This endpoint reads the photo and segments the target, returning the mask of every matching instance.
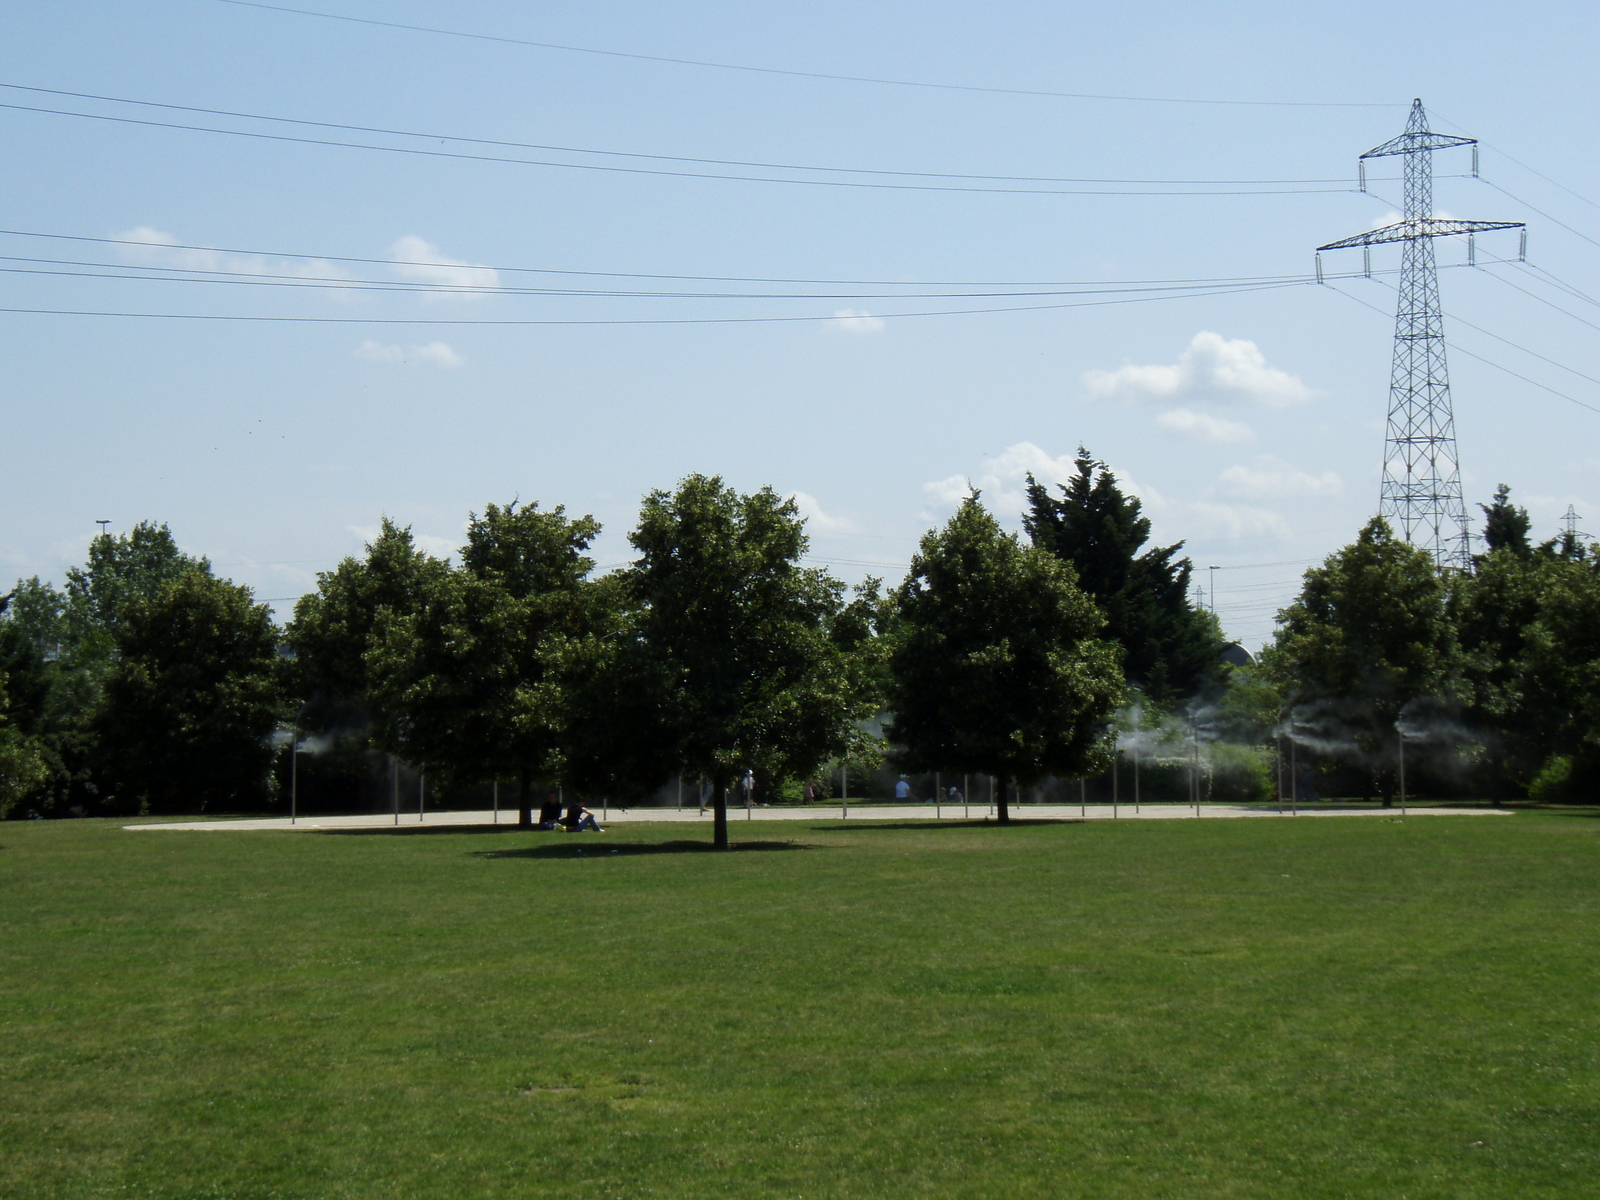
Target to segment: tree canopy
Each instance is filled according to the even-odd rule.
[[[1397,538],[1383,517],[1373,517],[1351,543],[1305,573],[1301,595],[1281,613],[1281,628],[1267,657],[1269,668],[1282,683],[1292,709],[1295,735],[1336,754],[1344,751],[1384,771],[1396,755],[1396,723],[1407,704],[1449,705],[1461,699],[1459,640],[1447,606],[1447,588],[1429,553]]]
[[[568,518],[561,506],[547,512],[514,502],[503,507],[492,504],[471,518],[460,569],[428,569],[404,607],[376,608],[364,662],[380,707],[388,716],[383,745],[406,760],[441,770],[454,783],[471,783],[507,777],[518,779],[524,822],[530,814],[532,778],[561,775],[566,714],[562,674],[563,652],[571,641],[584,636],[593,617],[585,580],[594,563],[584,554],[601,527],[590,517]]]
[[[105,704],[95,717],[99,753],[119,807],[125,811],[193,812],[260,808],[266,798],[268,769],[273,752],[267,740],[278,722],[276,674],[277,637],[266,606],[253,603],[248,589],[212,577],[198,566],[162,584],[154,594],[135,598],[121,609],[116,630],[117,662],[106,684]]]
[[[1028,509],[1022,521],[1033,545],[1073,565],[1079,585],[1106,614],[1102,636],[1123,647],[1123,666],[1129,681],[1162,706],[1184,699],[1220,678],[1222,640],[1213,617],[1193,607],[1189,595],[1192,565],[1188,558],[1176,558],[1184,543],[1143,549],[1152,531],[1138,498],[1124,494],[1110,469],[1079,447],[1075,475],[1054,494],[1030,474],[1027,483]]]
[[[1026,785],[1052,773],[1083,775],[1103,769],[1110,760],[1109,722],[1123,695],[1120,649],[1100,636],[1106,619],[1077,583],[1073,568],[1058,557],[1003,532],[973,492],[944,527],[925,536],[896,598],[897,626],[890,664],[891,741],[897,744],[899,762],[910,770],[985,773]]]
[[[875,711],[870,674],[855,651],[866,636],[873,597],[869,588],[853,609],[846,606],[843,585],[822,570],[799,565],[808,543],[796,505],[767,488],[745,496],[715,476],[690,475],[671,493],[658,489],[647,496],[630,540],[640,555],[626,577],[638,615],[634,645],[661,692],[662,737],[678,770],[710,779],[715,787],[717,845],[726,846],[726,789],[737,773],[747,768],[793,778],[807,776],[851,747],[856,722]]]

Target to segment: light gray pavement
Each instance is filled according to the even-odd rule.
[[[301,818],[292,825],[289,817],[179,822],[149,822],[123,826],[130,830],[234,832],[273,830],[307,831],[374,828],[458,827],[495,824],[495,814],[488,810],[473,812],[400,813],[398,822],[393,814]],[[1013,820],[1197,819],[1193,805],[1143,805],[1137,812],[1132,805],[1089,805],[1011,806]],[[850,806],[848,821],[956,821],[992,818],[993,810],[986,805],[916,805]],[[730,826],[749,821],[837,821],[845,818],[845,810],[837,805],[825,806],[744,809],[729,807]],[[686,823],[711,825],[712,817],[692,807],[679,810],[672,807],[598,810],[604,824],[647,823]],[[1198,819],[1280,817],[1276,806],[1201,805]],[[1333,817],[1401,817],[1400,808],[1330,806],[1300,809],[1298,816]],[[1407,806],[1405,816],[1507,816],[1509,810]],[[517,811],[502,809],[497,823],[507,828],[515,828]],[[1294,818],[1287,805],[1280,816]]]

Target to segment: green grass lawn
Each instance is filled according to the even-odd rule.
[[[736,852],[718,856],[681,841],[710,831],[623,826],[600,837],[487,830],[353,833],[129,833],[106,821],[0,825],[0,1196],[33,1197],[900,1197],[1589,1197],[1600,1189],[1600,818],[1522,812],[1512,817],[1181,821],[995,826],[735,822]]]

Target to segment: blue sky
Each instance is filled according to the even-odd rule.
[[[1303,276],[1315,246],[1382,222],[1400,196],[1389,159],[1364,197],[1352,190],[1357,155],[1400,131],[1412,96],[1422,96],[1438,128],[1483,139],[1481,180],[1464,149],[1437,156],[1436,208],[1456,216],[1529,222],[1529,264],[1464,267],[1464,245],[1438,245],[1468,508],[1507,481],[1548,537],[1570,503],[1600,531],[1599,414],[1599,352],[1600,185],[1595,156],[1594,6],[1299,4],[526,4],[304,0],[289,7],[628,54],[980,87],[1253,104],[1084,99],[827,80],[443,36],[202,0],[147,5],[11,3],[0,14],[3,141],[0,308],[298,319],[268,322],[0,313],[0,576],[61,577],[97,529],[153,518],[281,611],[390,514],[442,553],[459,544],[468,511],[516,497],[594,514],[606,524],[597,559],[620,564],[640,495],[697,470],[797,495],[812,518],[813,554],[846,578],[900,575],[922,531],[944,518],[969,479],[1014,524],[1023,472],[1059,477],[1082,442],[1143,496],[1161,541],[1185,540],[1231,634],[1258,645],[1305,564],[1348,540],[1376,506],[1392,332],[1390,277],[1108,304],[1056,284]],[[1329,181],[1239,185],[1048,184],[722,167],[582,153],[591,150],[870,171],[1110,180]],[[430,134],[428,138],[355,133],[48,94],[30,88]],[[54,115],[25,107],[433,151],[397,153]],[[440,155],[883,184],[849,187],[628,173]],[[1479,261],[1517,255],[1511,233],[1479,241]],[[732,284],[645,275],[860,282]],[[537,151],[446,140],[465,137],[572,149]],[[1229,194],[1013,194],[1005,189]],[[202,271],[226,284],[151,279]],[[1327,269],[1360,269],[1353,251]]]

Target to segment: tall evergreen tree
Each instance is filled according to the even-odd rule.
[[[1502,482],[1497,489],[1490,505],[1478,505],[1485,516],[1483,537],[1488,554],[1503,548],[1520,558],[1528,558],[1533,553],[1529,538],[1531,522],[1527,509],[1510,503],[1510,487]]]
[[[1080,446],[1075,463],[1078,471],[1056,496],[1029,474],[1027,490],[1029,506],[1023,525],[1034,545],[1075,566],[1079,586],[1094,599],[1107,618],[1102,636],[1123,646],[1126,677],[1156,703],[1168,704],[1191,695],[1219,677],[1222,641],[1214,618],[1193,606],[1188,595],[1193,565],[1187,557],[1176,558],[1184,543],[1142,550],[1150,536],[1151,525],[1138,498],[1124,495],[1110,469]]]

